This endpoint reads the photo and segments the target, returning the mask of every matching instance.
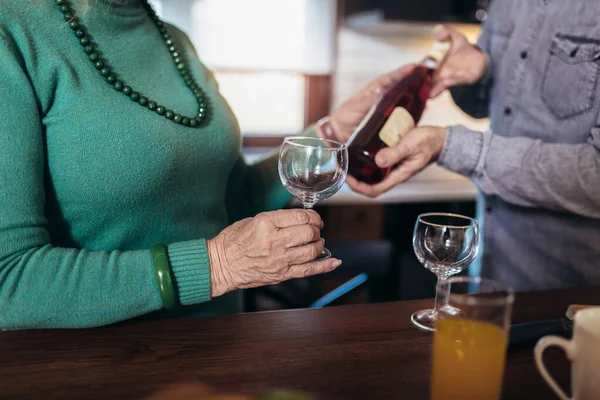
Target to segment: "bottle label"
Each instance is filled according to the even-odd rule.
[[[396,107],[382,128],[379,133],[379,137],[383,143],[390,147],[396,146],[404,134],[405,134],[416,126],[414,119],[406,109],[402,107]]]
[[[427,56],[438,62],[438,64],[442,62],[446,56],[451,47],[451,41],[440,42],[442,41],[436,41],[431,48]]]

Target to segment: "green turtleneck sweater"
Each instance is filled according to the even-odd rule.
[[[160,241],[168,244],[168,253],[181,305],[180,315],[239,311],[239,293],[234,292],[211,301],[209,265],[206,242],[233,221],[284,205],[290,198],[277,177],[276,156],[248,166],[240,154],[241,141],[239,128],[213,77],[197,58],[188,38],[173,27],[168,28],[210,102],[208,121],[200,130],[178,125],[131,101],[127,96],[114,90],[101,76],[90,61],[53,0],[5,0],[0,8],[0,241],[0,329],[17,329],[63,327],[88,327],[108,324],[161,310],[162,306],[149,249]],[[157,29],[138,0],[123,5],[108,5],[106,1],[93,1],[81,18],[102,55],[125,82],[146,97],[184,115],[196,115],[197,102],[182,80]]]

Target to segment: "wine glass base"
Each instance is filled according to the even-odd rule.
[[[435,330],[436,312],[432,309],[418,311],[412,314],[411,318],[411,322],[418,328],[422,330],[427,331],[434,332]]]
[[[332,255],[330,251],[326,248],[324,248],[322,252],[319,256],[316,257],[314,261],[318,261],[325,260],[331,258]]]

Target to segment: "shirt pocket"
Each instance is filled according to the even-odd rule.
[[[550,46],[548,60],[544,72],[541,89],[542,100],[557,119],[566,119],[587,112],[593,108],[597,97],[597,89],[600,66],[598,61],[600,57],[600,40],[581,36],[576,36],[558,33],[554,38]]]

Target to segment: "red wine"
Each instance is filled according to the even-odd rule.
[[[306,205],[311,206],[318,201],[324,200],[330,197],[338,191],[344,182],[345,175],[342,169],[331,172],[324,172],[317,174],[312,174],[293,176],[286,178],[283,182],[287,190]]]
[[[388,146],[393,147],[398,143],[402,135],[414,128],[422,116],[432,85],[433,75],[449,48],[449,42],[436,42],[429,53],[417,67],[407,76],[386,92],[378,103],[372,107],[368,114],[354,132],[348,143],[349,166],[348,173],[358,180],[371,184],[381,182],[391,171],[395,167],[379,168],[375,162],[375,155],[382,149]]]
[[[311,174],[307,176],[296,176],[288,178],[287,183],[291,186],[296,190],[303,191],[308,191],[313,193],[320,192],[324,190],[328,189],[340,179],[336,179],[337,175],[335,172],[327,172],[325,173],[315,174]]]

